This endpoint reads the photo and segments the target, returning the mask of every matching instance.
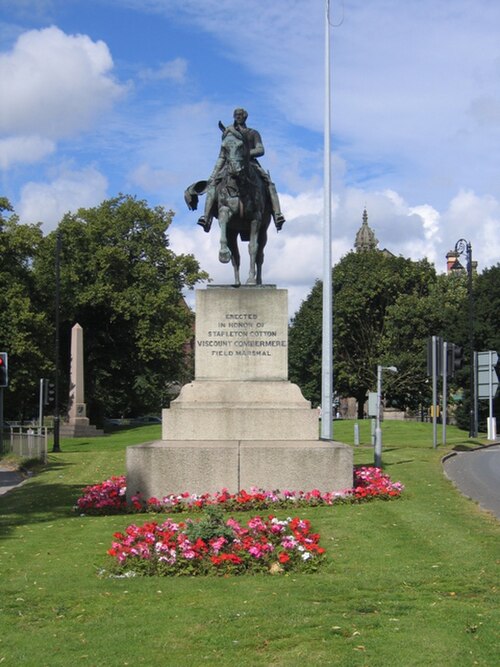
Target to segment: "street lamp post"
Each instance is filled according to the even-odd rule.
[[[387,366],[377,365],[377,390],[376,413],[375,447],[374,463],[375,467],[381,468],[382,464],[382,433],[380,421],[382,387],[382,371],[387,370],[393,372],[397,372],[397,367],[393,366]]]
[[[60,424],[59,401],[59,375],[60,369],[59,365],[60,349],[59,339],[60,319],[60,266],[61,238],[60,231],[57,229],[56,238],[55,269],[55,346],[54,353],[55,357],[54,408],[54,431],[53,452],[61,452],[60,445]]]
[[[324,186],[323,255],[323,286],[322,309],[322,379],[321,402],[322,413],[321,428],[321,438],[325,440],[333,440],[333,415],[332,410],[333,388],[333,329],[332,314],[333,306],[331,228],[331,91],[330,64],[330,37],[329,0],[325,4],[325,98],[324,121]]]
[[[466,255],[466,265],[468,280],[468,326],[469,348],[469,380],[470,402],[469,437],[477,437],[477,427],[475,413],[475,393],[474,370],[474,307],[472,277],[472,252],[471,243],[462,238],[458,240],[455,246],[455,253],[458,255]]]

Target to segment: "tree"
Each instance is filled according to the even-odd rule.
[[[54,261],[57,232],[61,236],[60,281],[61,361],[65,378],[69,373],[69,344],[72,325],[78,322],[84,330],[85,362],[85,396],[91,416],[98,422],[104,415],[119,414],[133,415],[158,410],[168,403],[167,382],[174,381],[186,382],[192,375],[192,361],[189,347],[193,331],[193,316],[182,296],[183,289],[190,288],[206,276],[192,255],[175,255],[170,248],[167,234],[173,215],[161,207],[149,208],[146,203],[129,196],[121,195],[96,207],[65,215],[56,231],[45,237],[34,267],[39,293],[47,295],[46,309],[53,312],[53,295],[55,290]]]
[[[40,378],[52,370],[52,331],[48,318],[35,294],[32,271],[32,263],[42,240],[42,233],[39,225],[29,225],[21,224],[10,203],[6,198],[0,198],[0,255],[2,259],[0,266],[0,347],[9,354],[9,386],[5,393],[5,414],[10,418],[22,420],[36,415],[37,393]]]
[[[315,406],[321,404],[322,334],[322,282],[318,280],[292,320],[289,330],[289,354],[288,358],[290,379],[299,385],[304,395]]]
[[[431,387],[427,371],[427,341],[431,335],[441,336],[446,341],[465,345],[466,331],[460,325],[460,313],[465,312],[467,296],[467,278],[462,275],[443,275],[429,277],[427,291],[404,293],[400,294],[394,303],[387,308],[384,334],[382,343],[383,361],[398,367],[398,373],[387,377],[386,388],[389,399],[395,405],[401,408],[417,409],[420,405],[430,403]]]
[[[346,254],[334,268],[332,273],[334,300],[333,310],[334,366],[334,377],[335,391],[343,396],[353,396],[357,399],[359,416],[363,417],[363,407],[368,390],[376,388],[376,368],[379,363],[395,364],[395,360],[391,358],[396,343],[389,340],[387,332],[388,312],[403,294],[416,300],[425,299],[436,280],[435,269],[425,260],[416,262],[400,257],[389,256],[377,250],[367,252]],[[290,378],[301,386],[306,397],[314,402],[318,401],[321,393],[321,283],[318,282],[299,310],[290,327]],[[386,395],[390,396],[390,386],[388,382]]]
[[[500,263],[485,270],[475,277],[473,287],[474,315],[474,347],[477,352],[490,350],[500,352]],[[486,430],[486,417],[489,416],[488,402],[479,400],[479,424],[480,430]],[[458,419],[463,427],[468,428],[469,403],[467,393],[463,409],[458,415]],[[496,396],[493,406],[494,416],[500,416],[500,396]]]
[[[476,277],[473,292],[474,304],[475,336],[475,346],[477,351],[495,350],[500,352],[500,264],[497,264]]]

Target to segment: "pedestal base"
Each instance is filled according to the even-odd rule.
[[[60,437],[72,437],[76,438],[85,437],[96,437],[104,435],[104,431],[96,428],[96,426],[89,424],[88,419],[76,420],[73,422],[60,424]]]
[[[266,490],[339,491],[353,487],[353,456],[351,448],[341,443],[319,441],[318,414],[302,395],[298,386],[288,381],[288,328],[287,291],[270,287],[242,288],[224,288],[197,290],[196,302],[195,380],[182,388],[181,394],[163,413],[162,440],[127,448],[127,499],[139,491],[144,499],[182,493],[214,493],[225,488],[232,492],[255,487]]]
[[[170,408],[163,410],[163,425],[162,438],[169,441],[240,440],[312,440],[318,438],[318,421],[317,412],[311,408],[310,402],[305,400],[298,386],[288,381],[269,382],[208,381],[195,381],[183,387],[180,396],[172,402]]]
[[[234,493],[240,490],[255,487],[267,490],[340,491],[353,487],[353,458],[352,449],[346,445],[332,441],[250,441],[240,440],[216,441],[168,442],[163,440],[134,446],[127,448],[127,499],[139,491],[144,499],[154,496],[160,498],[167,494],[194,493],[214,493],[225,488]]]

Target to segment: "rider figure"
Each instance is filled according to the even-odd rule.
[[[241,108],[236,108],[233,114],[234,124],[225,129],[219,124],[224,133],[236,131],[243,136],[249,148],[252,163],[267,187],[271,203],[272,213],[277,230],[280,231],[285,221],[284,217],[281,211],[280,204],[276,188],[269,175],[258,162],[257,158],[265,154],[264,148],[259,131],[246,127],[247,111]],[[210,229],[213,220],[212,209],[215,200],[217,181],[220,179],[225,160],[222,148],[207,185],[204,215],[200,217],[197,224],[201,225],[207,233]]]

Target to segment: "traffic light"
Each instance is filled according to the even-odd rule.
[[[44,405],[48,405],[54,402],[55,396],[55,387],[54,383],[49,381],[48,379],[44,379]]]
[[[453,377],[456,371],[461,369],[464,363],[463,352],[463,348],[450,342],[448,345],[448,358],[447,360],[448,376]]]
[[[8,353],[4,352],[0,352],[0,387],[8,387]]]

